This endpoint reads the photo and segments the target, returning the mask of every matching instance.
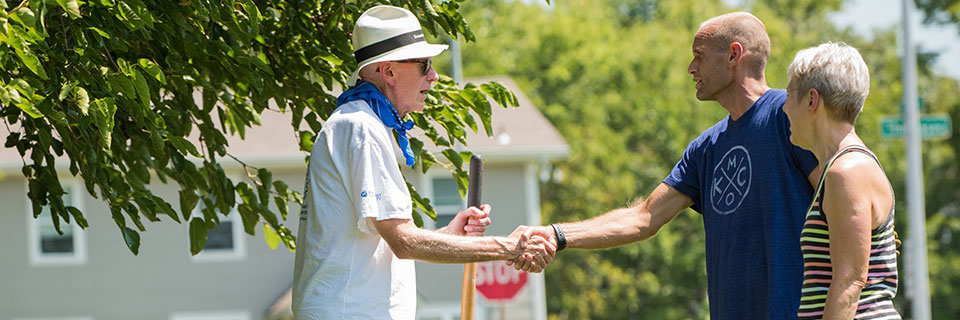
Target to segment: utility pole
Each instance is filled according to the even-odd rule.
[[[906,271],[908,284],[907,296],[910,297],[914,320],[931,320],[931,314],[925,222],[925,214],[923,176],[921,152],[921,140],[918,104],[917,67],[915,47],[912,41],[912,27],[911,14],[915,11],[913,0],[902,0],[903,6],[903,36],[902,43],[904,47],[902,85],[903,83],[904,120],[907,166],[906,181],[909,233],[907,252],[910,254],[905,259],[909,264]]]
[[[458,39],[449,38],[449,46],[451,53],[451,76],[455,82],[459,85],[463,85],[461,54],[460,45]]]

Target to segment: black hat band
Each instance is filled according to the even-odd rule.
[[[367,46],[355,51],[355,58],[358,64],[370,58],[413,43],[425,41],[422,30],[417,30],[398,35]]]

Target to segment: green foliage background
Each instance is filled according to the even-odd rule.
[[[728,114],[717,103],[696,101],[691,76],[685,72],[691,58],[691,38],[701,22],[717,14],[747,9],[763,20],[771,37],[772,49],[766,75],[770,86],[786,88],[786,68],[797,50],[828,41],[844,41],[860,49],[871,70],[871,93],[857,125],[858,133],[878,154],[897,192],[897,229],[907,238],[904,181],[904,142],[879,138],[879,116],[899,113],[901,67],[897,53],[896,30],[879,30],[870,40],[834,26],[825,15],[841,8],[843,1],[784,0],[746,1],[747,8],[730,8],[721,1],[579,0],[553,1],[551,5],[519,1],[481,0],[466,2],[462,10],[478,40],[463,47],[464,76],[510,75],[567,139],[572,151],[567,160],[557,163],[542,191],[544,222],[572,221],[592,217],[649,193],[665,177],[691,139]],[[594,251],[574,250],[562,252],[546,272],[548,310],[552,319],[708,319],[701,216],[687,209],[649,241],[613,249]],[[960,292],[960,274],[954,266],[960,262],[960,241],[955,239],[960,226],[958,166],[960,139],[956,125],[951,140],[923,142],[931,281],[935,319],[960,318],[960,305],[950,301]],[[921,92],[929,113],[949,113],[956,124],[960,111],[957,81],[933,75],[928,66],[934,54],[921,54]],[[909,315],[909,302],[904,294],[911,284],[901,277],[901,290],[895,301],[902,314]],[[909,272],[909,265],[901,261],[901,276]]]
[[[727,114],[717,103],[696,101],[690,76],[686,73],[693,33],[704,19],[734,10],[718,0],[561,0],[548,5],[533,1],[482,0],[466,1],[315,1],[0,0],[0,118],[11,131],[4,144],[21,152],[33,207],[51,206],[55,226],[62,220],[86,227],[85,213],[64,204],[55,161],[65,156],[72,174],[82,176],[89,193],[107,202],[124,241],[135,254],[147,221],[185,221],[199,201],[206,202],[204,215],[189,222],[192,252],[202,249],[206,234],[232,206],[238,205],[247,233],[260,223],[271,242],[292,245],[292,233],[280,223],[288,203],[300,198],[265,170],[250,167],[245,181],[230,181],[219,163],[227,154],[224,134],[243,135],[263,111],[293,113],[291,131],[306,152],[336,99],[324,91],[344,82],[354,66],[347,30],[364,9],[382,2],[412,9],[432,36],[449,35],[477,42],[463,46],[465,76],[508,75],[514,78],[562,133],[573,149],[569,159],[556,164],[542,190],[544,221],[571,221],[592,217],[649,193],[668,172],[691,139]],[[701,217],[690,211],[681,214],[652,240],[608,250],[563,252],[547,271],[548,309],[553,319],[699,319],[708,318]],[[844,41],[859,48],[871,69],[871,94],[856,129],[879,156],[898,194],[897,229],[906,231],[903,143],[879,138],[879,116],[900,113],[900,69],[895,30],[879,30],[869,40],[831,25],[825,14],[841,8],[842,0],[754,0],[741,2],[766,24],[773,44],[766,78],[772,87],[786,87],[785,70],[797,50],[826,41]],[[955,126],[952,139],[923,142],[933,314],[936,319],[960,319],[960,267],[960,168],[960,126]],[[428,111],[413,118],[435,144],[443,146],[462,139],[465,130],[489,130],[489,95],[502,105],[516,105],[513,96],[495,83],[458,89],[446,78],[431,94]],[[921,55],[920,91],[929,113],[948,113],[956,124],[960,116],[957,81],[931,74],[929,53]],[[422,171],[437,162],[452,169],[463,186],[462,159],[470,155],[449,149],[436,155],[422,150],[420,141],[413,142]],[[957,0],[915,0],[934,22],[957,23]],[[178,209],[145,188],[153,179],[176,182],[181,188]],[[909,314],[908,283],[903,281],[896,303],[903,314]],[[413,192],[417,209],[432,218],[430,203]],[[192,100],[195,89],[204,94],[201,104]],[[909,263],[901,260],[901,275],[911,271]]]
[[[291,119],[290,134],[307,154],[324,119],[334,110],[336,97],[328,93],[341,86],[356,67],[350,40],[353,24],[363,11],[378,4],[393,4],[413,10],[428,33],[472,40],[473,35],[454,1],[238,0],[204,0],[182,1],[156,0],[0,0],[0,118],[8,132],[3,147],[17,150],[23,160],[22,174],[27,180],[35,219],[49,205],[53,224],[59,232],[62,221],[88,227],[84,211],[63,203],[57,161],[69,161],[69,174],[82,177],[87,193],[109,204],[110,213],[131,253],[137,254],[146,223],[168,219],[179,223],[188,222],[191,253],[196,254],[205,246],[207,232],[236,206],[247,234],[254,235],[259,224],[272,248],[281,243],[294,250],[294,234],[282,223],[288,215],[288,202],[299,203],[302,197],[264,168],[251,167],[228,152],[226,134],[244,137],[246,129],[259,124],[262,112],[288,113]],[[454,172],[463,194],[467,175],[461,164],[471,153],[454,151],[452,144],[465,143],[466,130],[490,132],[490,97],[503,107],[516,106],[516,98],[500,84],[466,85],[461,89],[446,76],[429,94],[427,111],[412,118],[434,145],[447,148],[436,154],[423,149],[423,142],[414,137],[411,141],[421,171],[439,163]],[[149,189],[153,179],[180,186],[178,208]],[[435,209],[410,186],[417,213],[412,216],[419,226],[423,215],[435,219]],[[235,182],[226,176],[220,161],[239,161],[247,176]],[[203,217],[191,217],[192,210],[203,201]]]

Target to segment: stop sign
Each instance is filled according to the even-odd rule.
[[[524,288],[527,282],[527,272],[517,271],[511,266],[506,265],[505,261],[491,261],[478,263],[477,262],[476,289],[487,299],[494,302],[508,302],[514,299],[517,293]]]

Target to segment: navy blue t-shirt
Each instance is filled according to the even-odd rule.
[[[764,93],[745,114],[735,121],[728,116],[704,132],[688,146],[680,160],[663,182],[691,198],[693,202],[693,209],[701,213],[704,221],[709,304],[711,319],[796,319],[803,278],[803,263],[799,241],[807,207],[814,194],[807,177],[818,163],[813,154],[790,143],[789,121],[782,109],[787,93],[780,89],[772,89]]]

